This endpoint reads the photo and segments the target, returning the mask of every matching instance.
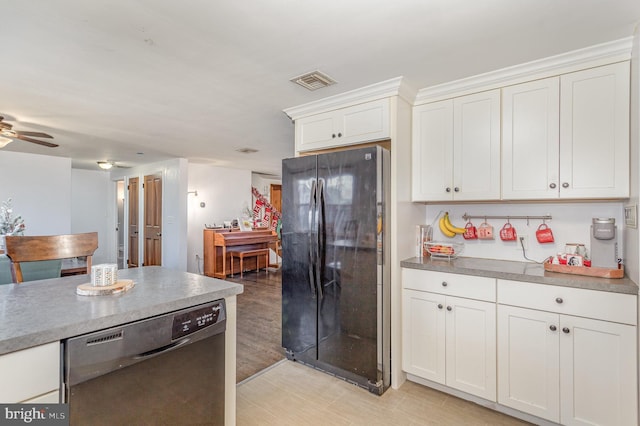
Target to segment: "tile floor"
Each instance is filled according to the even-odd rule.
[[[294,362],[284,360],[270,368],[240,383],[237,389],[237,426],[274,425],[384,425],[389,426],[446,425],[526,425],[527,423],[432,389],[407,381],[399,390],[389,389],[381,396],[372,395],[367,391],[324,373]]]

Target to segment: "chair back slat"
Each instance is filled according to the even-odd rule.
[[[21,262],[29,262],[47,260],[63,259],[86,256],[87,260],[87,273],[90,271],[92,262],[92,255],[98,247],[98,232],[62,235],[42,236],[6,236],[5,241],[6,246],[5,253],[11,259],[13,267],[14,282],[19,283],[23,281],[22,271],[20,265]]]

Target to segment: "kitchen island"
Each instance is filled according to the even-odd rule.
[[[243,292],[242,285],[189,273],[181,272],[157,266],[149,266],[118,271],[119,279],[132,279],[136,285],[127,292],[108,296],[81,296],[76,294],[76,286],[90,282],[89,275],[81,275],[0,286],[0,359],[26,349],[43,346],[68,338],[186,308],[224,298],[226,302],[227,320],[227,330],[225,334],[225,380],[226,396],[225,407],[227,424],[235,424],[235,377],[236,295]]]

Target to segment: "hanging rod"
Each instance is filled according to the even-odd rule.
[[[552,220],[552,215],[530,216],[506,216],[484,215],[469,215],[466,213],[461,217],[466,221],[473,218],[483,219],[487,220],[488,219],[497,219],[516,220],[520,219],[529,221],[530,220]]]

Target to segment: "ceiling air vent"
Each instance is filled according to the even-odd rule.
[[[291,81],[306,88],[311,91],[331,85],[337,83],[332,78],[321,72],[316,70],[312,72],[296,77],[290,80]]]

